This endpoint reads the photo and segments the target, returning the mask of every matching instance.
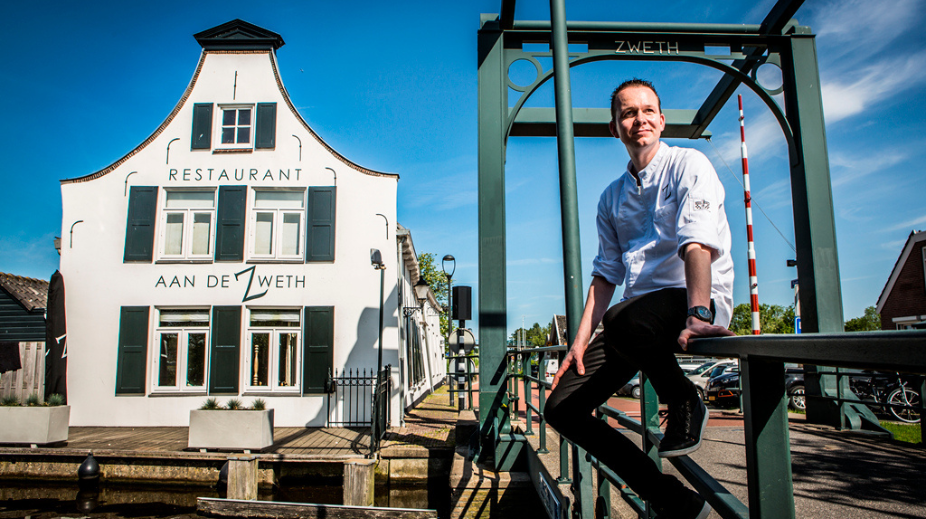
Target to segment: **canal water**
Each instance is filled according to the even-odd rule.
[[[104,519],[143,519],[152,518],[201,519],[196,513],[196,498],[201,497],[224,498],[224,493],[209,487],[199,487],[112,485],[103,484],[94,489],[81,489],[75,484],[37,482],[17,483],[0,480],[0,519],[54,519],[58,518],[75,519],[83,518]],[[440,485],[444,488],[430,488],[426,486],[376,487],[375,505],[380,507],[436,509],[440,518],[449,518],[450,489]],[[258,500],[264,501],[293,502],[324,504],[342,504],[342,487],[338,485],[295,485],[259,492]]]

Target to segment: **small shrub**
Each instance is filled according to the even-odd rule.
[[[46,403],[50,406],[60,406],[65,405],[65,400],[63,395],[55,393],[50,395]]]
[[[19,406],[20,404],[19,399],[15,396],[9,395],[0,400],[0,406]]]
[[[203,404],[200,408],[200,410],[214,410],[221,409],[217,399],[213,397],[214,398],[208,398]]]
[[[259,399],[254,400],[251,407],[252,410],[265,410],[266,408],[266,402],[262,399],[257,398]]]
[[[41,403],[38,394],[34,393],[33,393],[28,396],[26,400],[25,405],[30,406],[37,406],[41,405]]]
[[[234,398],[229,400],[226,404],[226,409],[233,410],[238,410],[243,408],[242,404],[240,400]]]

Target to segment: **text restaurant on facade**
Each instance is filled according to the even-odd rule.
[[[391,422],[400,424],[403,410],[438,384],[445,374],[437,304],[432,292],[420,303],[413,288],[420,275],[410,233],[395,222],[398,175],[368,170],[339,155],[308,126],[290,100],[279,73],[276,52],[284,43],[280,35],[237,19],[195,35],[203,50],[191,82],[168,118],[143,143],[115,163],[93,174],[62,181],[63,237],[60,269],[65,279],[68,326],[68,390],[72,425],[187,425],[190,412],[210,397],[239,399],[246,405],[258,398],[265,400],[279,426],[324,426],[345,409],[332,390],[332,377],[347,369],[375,371],[379,344],[380,272],[371,266],[371,249],[379,249],[385,266],[383,364],[392,365]]]

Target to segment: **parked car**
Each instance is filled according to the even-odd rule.
[[[740,393],[739,370],[722,374],[709,380],[706,389],[707,402],[720,407],[727,407],[738,405]],[[796,364],[785,364],[785,386],[789,408],[793,410],[805,410],[804,389],[804,372],[802,367]]]
[[[711,378],[706,385],[706,395],[705,402],[719,407],[730,407],[738,405],[740,392],[739,383],[739,371],[735,372],[723,373]]]
[[[628,395],[638,399],[641,397],[640,376],[639,371],[630,381],[617,391],[617,395],[626,396]]]
[[[697,369],[717,362],[717,359],[710,359],[702,357],[677,357],[678,364],[687,375],[692,374]]]
[[[698,390],[699,395],[704,401],[706,394],[706,389],[707,383],[710,379],[723,373],[731,371],[738,366],[737,361],[732,359],[725,359],[713,363],[705,367],[703,365],[696,369],[686,377],[695,385]]]

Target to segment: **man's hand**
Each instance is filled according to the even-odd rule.
[[[563,361],[553,380],[551,390],[556,388],[561,377],[572,366],[573,362],[579,375],[585,375],[585,370],[583,360],[584,354],[588,346],[588,342],[575,343],[566,356]]]
[[[681,332],[678,338],[678,342],[683,351],[687,351],[689,339],[700,337],[729,336],[733,336],[736,334],[721,326],[709,324],[694,317],[688,317],[686,324],[686,328]]]

